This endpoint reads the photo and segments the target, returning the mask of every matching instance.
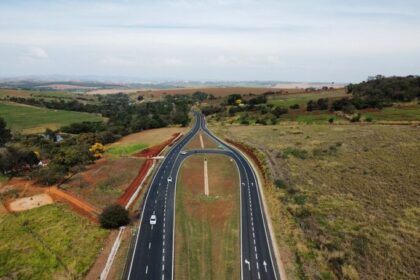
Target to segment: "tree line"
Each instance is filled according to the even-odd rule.
[[[188,114],[193,103],[210,97],[199,93],[194,96],[179,95],[173,96],[165,96],[163,100],[154,102],[146,102],[139,104],[133,103],[126,94],[114,94],[100,97],[97,104],[84,104],[74,100],[68,102],[64,101],[53,101],[39,100],[32,98],[10,98],[11,101],[54,109],[74,110],[92,113],[98,113],[108,118],[106,122],[90,122],[74,123],[54,131],[48,129],[42,134],[21,135],[16,133],[12,135],[4,120],[0,118],[0,172],[8,176],[25,175],[41,183],[49,185],[62,181],[66,175],[83,169],[85,165],[93,162],[97,158],[91,147],[97,143],[104,144],[111,143],[128,134],[142,131],[147,129],[165,127],[169,125],[177,125],[186,126],[190,121]],[[44,167],[38,165],[40,160],[48,160],[48,165]]]

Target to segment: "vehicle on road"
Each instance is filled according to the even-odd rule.
[[[188,153],[185,151],[181,151],[180,154],[185,155]]]
[[[172,177],[168,177],[167,180],[168,182],[172,182]]]
[[[150,223],[151,225],[155,225],[156,223],[156,215],[152,214],[154,215],[151,215],[150,219]]]

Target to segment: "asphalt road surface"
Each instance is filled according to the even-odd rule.
[[[128,279],[154,279],[159,280],[174,279],[174,257],[175,193],[176,179],[183,160],[191,155],[199,153],[217,153],[229,156],[236,162],[240,176],[241,202],[241,279],[280,279],[264,214],[256,176],[255,172],[241,153],[227,145],[220,140],[207,129],[204,116],[199,113],[195,113],[196,120],[192,129],[170,149],[155,175],[147,194],[140,220],[140,224],[133,254],[129,268]],[[219,144],[220,149],[197,150],[181,153],[182,148],[201,130]],[[156,215],[156,225],[150,225],[150,219],[151,215]]]

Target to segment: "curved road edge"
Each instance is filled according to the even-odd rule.
[[[276,238],[272,223],[271,215],[267,206],[263,189],[263,185],[260,172],[258,168],[256,168],[254,162],[249,158],[247,154],[235,146],[226,142],[223,138],[212,132],[217,139],[225,145],[235,150],[243,156],[248,162],[251,166],[254,173],[258,181],[258,186],[259,192],[261,196],[260,200],[261,200],[266,221],[271,241],[271,245],[273,249],[277,263],[278,271],[280,275],[280,279],[287,280],[287,276],[285,270],[284,265],[282,261],[280,252],[278,248],[278,244]],[[209,132],[211,130],[208,128]]]

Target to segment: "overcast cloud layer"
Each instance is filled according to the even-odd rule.
[[[350,1],[330,0],[302,0],[298,1],[264,0],[217,0],[96,1],[37,1],[1,0],[0,5],[0,77],[31,75],[74,75],[121,76],[134,77],[140,80],[176,79],[187,80],[263,80],[344,82],[362,80],[373,74],[397,75],[420,74],[420,0],[354,0]]]

